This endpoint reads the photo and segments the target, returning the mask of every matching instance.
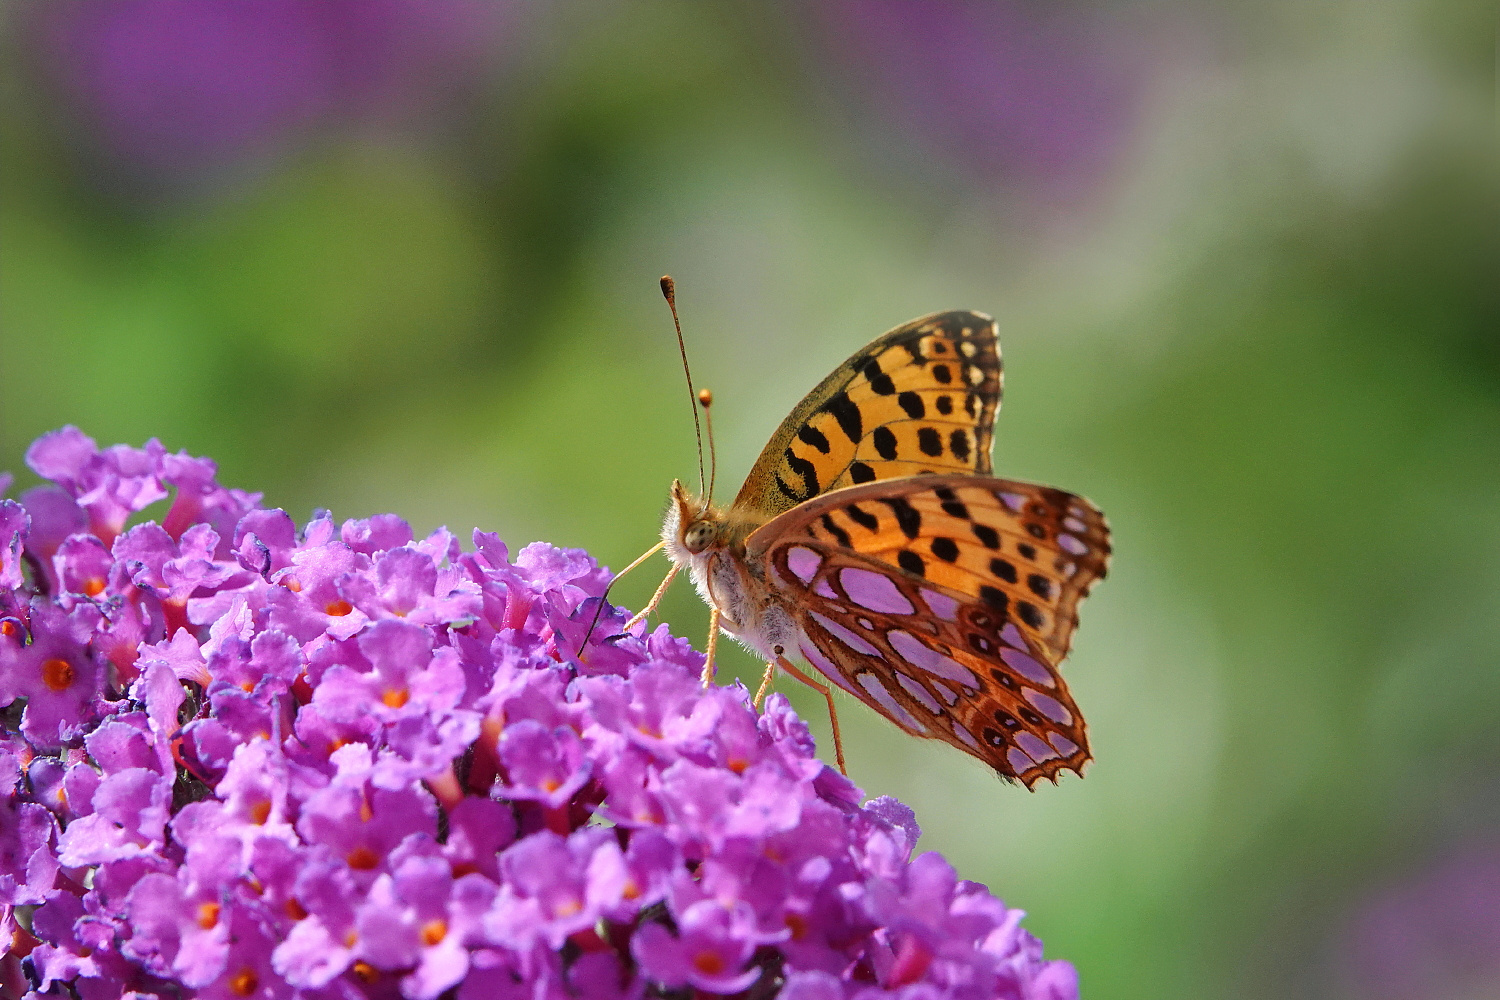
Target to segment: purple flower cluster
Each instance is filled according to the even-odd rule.
[[[720,995],[825,1000],[875,996],[1076,999],[1076,974],[1067,962],[1047,961],[1015,911],[931,853],[911,859],[918,832],[910,810],[890,799],[871,800],[816,758],[808,730],[779,695],[754,712],[743,687],[701,687],[701,655],[662,628],[622,633],[626,615],[601,599],[610,574],[582,552],[535,543],[511,557],[496,535],[476,531],[470,553],[445,529],[420,540],[393,515],[336,523],[322,511],[299,531],[285,511],[260,508],[258,496],[219,487],[212,462],[147,446],[104,449],[72,427],[37,440],[27,462],[51,483],[0,504],[0,834],[0,996],[297,998],[622,998]],[[130,524],[133,513],[170,498],[163,520]]]

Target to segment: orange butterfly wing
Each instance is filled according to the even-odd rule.
[[[841,487],[925,473],[989,473],[994,419],[1002,392],[1003,375],[995,320],[978,312],[954,311],[919,318],[886,333],[844,362],[805,397],[780,426],[761,453],[731,508],[765,520],[827,491]]]
[[[991,477],[952,474],[914,477],[840,489],[805,502],[760,527],[747,539],[746,556],[789,607],[801,609],[802,655],[840,685],[914,735],[942,739],[1030,786],[1066,768],[1079,772],[1090,757],[1083,720],[1058,671],[1076,629],[1078,604],[1107,569],[1110,545],[1105,517],[1087,501],[1061,490]]]

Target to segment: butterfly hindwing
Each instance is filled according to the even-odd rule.
[[[989,474],[993,424],[1002,389],[1002,368],[995,322],[986,315],[963,311],[936,314],[913,321],[885,334],[842,364],[797,406],[762,451],[732,507],[769,518],[834,488],[927,473]]]
[[[831,600],[810,613],[803,629],[799,652],[816,667],[875,710],[915,736],[940,739],[984,761],[1004,776],[1019,779],[1029,787],[1067,767],[1079,773],[1090,757],[1083,721],[1062,679],[1029,653],[989,637],[987,653],[960,647],[952,629],[930,627],[926,616],[871,612],[845,602]],[[833,590],[833,580],[867,568],[846,553],[828,552],[832,579],[814,579],[813,586]],[[923,587],[929,598],[939,592]],[[972,622],[965,634],[974,635]]]
[[[823,495],[761,526],[747,540],[747,558],[761,561],[768,584],[792,606],[803,608],[804,656],[859,697],[909,730],[950,742],[1028,784],[1066,767],[1076,770],[1089,758],[1083,722],[1057,669],[1068,650],[1077,620],[1077,605],[1107,569],[1110,536],[1104,518],[1088,501],[1049,487],[979,476],[937,475],[868,484]]]

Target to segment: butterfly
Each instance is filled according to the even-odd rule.
[[[954,311],[918,318],[883,335],[840,365],[792,410],[761,453],[734,501],[725,509],[673,482],[661,542],[674,566],[642,616],[654,607],[676,571],[686,569],[712,613],[706,684],[720,628],[764,659],[768,667],[757,704],[777,667],[820,690],[829,705],[839,766],[845,766],[831,691],[795,666],[795,656],[912,736],[943,740],[1029,787],[1068,768],[1079,774],[1091,758],[1084,721],[1059,671],[1077,625],[1077,605],[1106,573],[1111,549],[1107,521],[1089,501],[1058,489],[991,476],[992,432],[1004,381],[996,322],[980,312]]]

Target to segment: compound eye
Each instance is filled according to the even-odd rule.
[[[714,526],[708,521],[699,521],[690,526],[684,536],[684,546],[691,552],[695,554],[702,552],[712,541],[714,534]]]

